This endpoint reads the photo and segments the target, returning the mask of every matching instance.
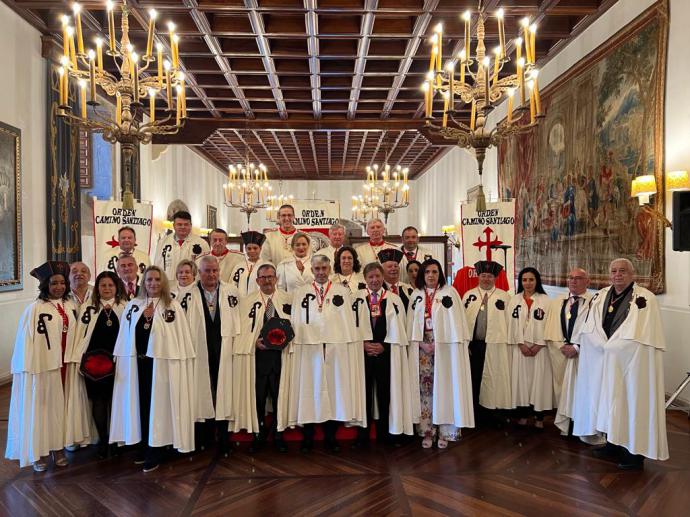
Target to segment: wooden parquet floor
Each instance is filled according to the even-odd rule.
[[[423,450],[416,441],[398,449],[373,445],[368,451],[351,450],[346,442],[341,453],[328,454],[317,444],[311,455],[300,454],[297,443],[290,443],[291,451],[284,455],[269,448],[251,456],[245,443],[238,445],[229,459],[217,458],[210,452],[179,456],[162,465],[157,471],[145,474],[134,463],[131,451],[109,460],[97,460],[92,447],[71,454],[71,466],[38,474],[28,468],[20,470],[15,462],[0,461],[0,514],[15,516],[120,515],[172,516],[183,515],[291,516],[316,515],[341,516],[362,515],[538,515],[542,516],[597,515],[650,515],[657,517],[688,515],[690,507],[690,422],[685,413],[673,412],[668,417],[671,458],[668,462],[647,462],[644,472],[621,472],[612,464],[592,457],[586,444],[561,438],[553,426],[540,433],[533,430],[467,431],[459,442],[446,450]],[[6,438],[9,387],[0,387],[0,440],[3,452]]]

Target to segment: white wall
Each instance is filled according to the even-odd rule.
[[[690,46],[690,34],[686,23],[690,18],[690,3],[686,0],[670,0],[670,23],[666,85],[665,170],[690,169],[690,105],[687,101],[687,86],[690,82],[690,69],[687,65],[687,50]],[[666,391],[672,391],[685,377],[685,372],[690,370],[690,347],[686,337],[690,334],[690,253],[673,252],[671,248],[671,232],[666,232],[666,294],[659,297],[667,342],[667,351],[665,355],[665,373]],[[434,227],[458,221],[458,203],[466,197],[466,189],[477,184],[476,165],[473,155],[463,150],[453,150],[417,181],[419,191],[423,193],[419,210],[420,226]],[[564,73],[583,57],[595,49],[630,22],[654,2],[654,0],[626,0],[618,2],[540,70],[540,85],[543,89],[552,81]],[[496,195],[497,175],[496,149],[492,149],[487,155],[484,171],[484,182],[491,194]],[[502,119],[505,115],[505,104],[491,114],[490,122]],[[672,218],[672,208],[669,196],[666,210],[668,219]],[[690,390],[683,396],[690,399]]]
[[[0,69],[7,72],[0,84],[0,121],[21,129],[21,170],[22,178],[21,193],[23,212],[22,254],[24,290],[0,293],[0,383],[10,377],[10,362],[18,320],[25,306],[36,298],[38,282],[28,275],[30,270],[44,261],[47,255],[46,226],[45,144],[46,138],[45,95],[46,74],[44,62],[41,56],[41,45],[40,34],[4,4],[0,2]]]

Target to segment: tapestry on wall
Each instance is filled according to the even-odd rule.
[[[547,88],[542,95],[544,118],[531,133],[510,138],[498,146],[499,185],[503,198],[516,198],[517,267],[534,266],[541,272],[546,284],[565,285],[568,270],[576,266],[586,269],[591,275],[593,289],[608,285],[608,265],[613,258],[627,257],[635,266],[638,283],[657,293],[664,292],[664,238],[662,221],[649,208],[641,209],[636,198],[630,198],[630,180],[639,175],[656,174],[658,189],[651,208],[664,212],[663,163],[663,120],[668,3],[664,0],[658,2]]]

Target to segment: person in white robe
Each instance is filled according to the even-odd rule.
[[[89,267],[83,262],[78,261],[70,264],[69,283],[70,281],[70,296],[77,310],[77,318],[79,318],[83,310],[89,303],[91,299],[93,291],[93,287],[89,283],[91,280],[91,272]]]
[[[419,245],[419,237],[418,230],[413,226],[407,226],[401,231],[402,244],[399,249],[403,252],[403,257],[401,263],[401,280],[406,283],[413,283],[407,274],[407,266],[410,261],[416,261],[421,263],[429,259],[436,258],[431,250],[423,246]]]
[[[384,288],[392,292],[400,297],[403,303],[406,312],[408,311],[410,298],[414,288],[413,286],[401,281],[401,273],[400,264],[403,258],[403,253],[398,249],[390,248],[379,251],[378,259],[382,266],[384,271]]]
[[[262,247],[261,259],[271,263],[276,266],[286,259],[292,257],[292,250],[291,246],[292,240],[297,232],[294,223],[295,216],[294,209],[290,204],[284,204],[279,209],[277,215],[279,225],[277,229],[266,232],[266,241]]]
[[[583,268],[574,268],[569,273],[567,279],[568,292],[554,299],[548,312],[544,337],[548,348],[552,367],[554,392],[557,405],[557,410],[554,422],[564,436],[572,435],[572,414],[576,380],[578,374],[579,346],[573,343],[573,336],[577,335],[585,319],[591,295],[587,290],[590,280],[588,273]]]
[[[174,279],[174,275],[178,263],[184,259],[196,260],[196,258],[210,250],[208,243],[200,236],[192,234],[192,218],[188,211],[178,211],[173,216],[173,231],[159,240],[154,258],[154,264],[162,269],[170,280]]]
[[[277,410],[280,402],[284,404],[289,389],[288,378],[283,368],[292,349],[290,343],[282,350],[271,350],[266,347],[261,337],[261,332],[266,322],[272,318],[290,319],[292,308],[292,296],[284,291],[276,289],[277,279],[275,267],[271,264],[265,263],[259,267],[255,281],[260,288],[242,298],[239,306],[241,326],[240,335],[236,338],[233,349],[233,391],[234,417],[232,424],[232,432],[238,432],[244,430],[255,435],[251,447],[252,451],[258,451],[263,447],[272,432],[275,447],[282,452],[287,452],[287,446],[278,427]],[[270,396],[273,412],[270,429],[266,424],[267,400]]]
[[[527,267],[519,272],[517,294],[511,298],[508,308],[509,320],[509,342],[511,346],[511,394],[518,425],[527,426],[529,418],[534,417],[534,426],[539,429],[543,429],[544,412],[555,408],[555,402],[551,363],[544,335],[547,313],[550,306],[550,300],[543,287],[540,274],[535,268]]]
[[[211,246],[210,251],[205,252],[196,257],[195,261],[198,267],[202,258],[208,256],[212,256],[216,258],[219,264],[220,276],[220,280],[225,283],[229,283],[233,282],[233,272],[237,266],[245,263],[245,257],[242,252],[228,249],[229,239],[227,232],[219,227],[211,231],[209,235]]]
[[[345,226],[339,223],[334,223],[329,229],[328,235],[329,239],[329,244],[327,247],[317,250],[317,254],[321,254],[329,258],[334,270],[337,263],[335,256],[339,249],[345,245],[346,230]]]
[[[78,400],[78,404],[69,404],[67,410],[68,421],[86,420],[90,422],[92,418],[97,432],[92,433],[92,438],[98,438],[99,445],[97,454],[101,458],[108,457],[109,451],[109,427],[113,388],[114,371],[107,373],[107,366],[113,367],[112,355],[119,331],[120,324],[126,301],[124,286],[115,272],[105,270],[96,277],[93,295],[84,309],[77,323],[77,335],[72,347],[65,352],[65,359],[72,383],[71,388],[78,396],[71,399]],[[86,406],[88,414],[79,416],[72,414]],[[85,373],[81,367],[83,362]]]
[[[176,270],[176,276],[177,284],[171,287],[171,296],[178,301],[186,313],[188,313],[188,308],[192,295],[192,291],[196,285],[196,279],[198,275],[198,267],[195,261],[188,259],[184,259],[178,263]]]
[[[239,308],[239,294],[235,287],[219,281],[219,266],[215,257],[207,256],[199,260],[199,280],[189,292],[186,313],[195,347],[194,375],[196,398],[194,409],[196,428],[197,448],[203,450],[210,447],[217,442],[219,453],[227,458],[229,450],[228,422],[234,419],[232,387],[232,370],[233,341],[240,331]]]
[[[398,249],[395,244],[385,241],[384,238],[386,231],[385,225],[381,219],[376,218],[368,221],[366,228],[367,234],[369,238],[369,242],[360,245],[355,247],[361,265],[365,266],[369,263],[379,261],[378,255],[381,250],[388,249]]]
[[[68,406],[83,401],[70,387],[71,382],[64,360],[65,351],[72,347],[77,334],[76,308],[69,298],[69,266],[66,262],[50,261],[32,270],[29,274],[39,280],[39,298],[25,309],[20,319],[11,362],[12,384],[7,437],[6,458],[19,461],[20,467],[31,465],[37,473],[47,469],[47,456],[51,454],[56,466],[63,467],[69,463],[63,451],[65,446],[74,444],[78,440],[89,441],[90,422],[80,419],[89,415],[87,407],[76,408],[72,415],[81,420],[67,421],[66,415]]]
[[[479,279],[479,286],[465,293],[463,300],[468,326],[472,333],[469,349],[472,378],[472,386],[475,421],[478,426],[501,426],[502,422],[497,410],[512,409],[510,371],[510,348],[508,344],[508,308],[511,295],[496,287],[496,280],[503,267],[495,261],[479,261],[474,265]]]
[[[289,293],[291,293],[300,287],[311,284],[314,279],[310,266],[311,258],[311,239],[306,233],[298,232],[294,236],[291,242],[292,256],[281,261],[276,267],[278,278],[278,288]]]
[[[335,254],[333,265],[334,272],[331,276],[330,280],[347,288],[352,295],[360,289],[364,288],[366,284],[362,272],[362,267],[360,263],[355,250],[349,246],[341,246]]]
[[[363,342],[363,353],[365,361],[365,377],[367,420],[368,426],[358,428],[358,436],[354,446],[368,447],[371,423],[375,415],[375,406],[378,410],[378,417],[376,421],[376,438],[378,442],[399,445],[398,435],[414,435],[414,421],[419,419],[413,412],[413,398],[419,396],[418,378],[412,377],[408,357],[408,343],[406,333],[406,315],[402,302],[398,296],[383,288],[383,267],[377,263],[369,263],[364,269],[366,287],[357,291],[353,298],[355,322]],[[361,318],[361,308],[366,310]]]
[[[130,255],[122,255],[117,262],[117,272],[118,276],[125,286],[125,292],[128,301],[132,299],[138,295],[140,286],[139,285],[140,280],[139,271],[134,257]]]
[[[295,334],[292,352],[289,356],[287,365],[283,364],[283,369],[289,380],[289,391],[281,396],[278,407],[278,432],[288,427],[302,426],[304,437],[301,450],[307,452],[313,448],[314,423],[323,423],[326,449],[335,452],[341,448],[335,438],[339,421],[351,426],[366,426],[364,362],[362,346],[356,327],[349,290],[328,280],[331,268],[329,258],[317,254],[310,260],[314,281],[297,289],[293,294],[291,321]]]
[[[259,287],[256,281],[257,272],[260,267],[265,264],[269,264],[269,262],[261,259],[261,251],[266,238],[264,234],[254,231],[241,232],[244,246],[244,260],[235,265],[230,276],[231,283],[236,287],[241,298],[258,290]]]
[[[150,264],[150,258],[148,252],[143,251],[137,247],[136,236],[136,232],[133,227],[125,226],[118,229],[117,240],[114,244],[114,247],[104,254],[103,258],[98,266],[98,272],[107,271],[117,272],[117,264],[121,255],[131,255],[136,260],[140,275]],[[116,240],[114,235],[112,240]]]
[[[418,434],[423,437],[422,448],[432,448],[435,439],[439,449],[446,449],[449,442],[459,439],[462,427],[473,428],[475,424],[473,411],[471,374],[468,349],[470,336],[461,299],[453,287],[446,284],[441,263],[432,259],[423,263],[417,281],[417,289],[413,292],[407,316],[408,337],[410,344],[409,360],[413,376],[419,379],[419,396],[415,398],[414,414],[420,414]]]
[[[141,294],[127,304],[113,354],[116,362],[110,430],[110,442],[127,445],[140,444],[135,464],[143,464],[144,473],[157,469],[162,459],[162,447],[170,445],[182,453],[194,451],[194,428],[196,395],[194,371],[195,352],[189,325],[180,304],[170,296],[168,279],[159,266],[149,266],[143,276],[143,286]]]
[[[576,384],[573,434],[586,437],[596,432],[606,434],[606,445],[593,451],[596,457],[615,461],[622,470],[638,470],[644,467],[644,459],[665,460],[669,458],[664,397],[663,356],[665,341],[658,304],[654,294],[634,282],[634,267],[628,259],[620,258],[611,262],[609,270],[612,285],[597,292],[592,298],[586,318],[579,332],[573,339],[581,347],[580,368]],[[596,352],[586,356],[584,352],[590,349]]]

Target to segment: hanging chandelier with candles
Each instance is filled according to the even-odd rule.
[[[261,209],[267,208],[272,189],[268,179],[267,168],[263,163],[257,165],[249,161],[247,156],[245,162],[234,165],[229,165],[228,182],[224,185],[225,205],[232,208],[238,208],[240,212],[246,214],[248,226],[252,214]]]
[[[157,12],[150,9],[146,48],[141,56],[129,41],[129,11],[126,0],[121,3],[121,37],[118,45],[115,27],[115,4],[108,0],[107,4],[108,32],[108,49],[105,54],[114,60],[118,74],[112,74],[104,68],[104,40],[100,37],[93,40],[97,49],[86,49],[82,29],[82,8],[78,3],[73,4],[74,25],[70,25],[70,17],[62,15],[63,43],[63,54],[58,72],[60,82],[59,115],[71,123],[92,131],[102,133],[104,139],[111,143],[130,141],[147,144],[155,134],[174,134],[180,130],[186,117],[185,76],[179,68],[179,37],[174,33],[175,25],[168,23],[171,59],[164,59],[162,43],[158,42],[154,52]],[[97,91],[99,86],[106,95],[115,99],[115,110],[112,116],[109,110],[98,110]],[[69,80],[78,81],[80,114],[75,116],[69,98]],[[156,119],[155,105],[157,96],[165,101],[168,114],[160,119]],[[139,120],[137,116],[146,111],[150,119],[145,122]]]
[[[360,195],[352,195],[352,211],[351,220],[365,226],[370,220],[378,218],[379,216],[378,210],[374,207],[368,204],[364,196],[360,194]]]
[[[276,195],[270,195],[268,198],[268,203],[266,209],[266,221],[277,223],[278,221],[278,212],[281,206],[285,204],[291,204],[294,199],[294,195],[286,195],[282,194]]]
[[[399,209],[406,208],[409,204],[409,189],[408,178],[409,168],[402,168],[399,164],[392,168],[387,162],[381,167],[377,164],[366,167],[367,179],[363,186],[365,192],[363,198],[366,205],[384,216],[385,222],[387,222],[389,215]]]
[[[482,183],[483,164],[487,149],[497,145],[501,140],[518,133],[528,132],[537,125],[542,116],[537,77],[535,42],[537,26],[526,17],[521,20],[522,36],[506,43],[503,8],[495,13],[499,44],[489,56],[485,43],[485,24],[487,19],[480,2],[476,22],[476,34],[472,36],[472,13],[468,10],[461,16],[464,23],[464,45],[443,67],[443,25],[438,23],[431,39],[432,46],[429,70],[422,88],[425,94],[425,127],[428,132],[456,142],[461,147],[474,150],[480,179],[479,192],[476,208],[480,212],[486,209]],[[507,98],[508,102],[507,117],[490,130],[486,129],[486,120],[490,112]],[[515,72],[501,77],[500,72],[512,61],[508,54],[510,45],[515,48]],[[443,111],[440,121],[434,118],[433,99],[438,93],[443,101]],[[462,105],[470,106],[471,111],[469,124],[459,118]],[[476,42],[474,54],[471,49],[473,38]]]
[[[120,4],[121,18],[121,36],[118,43],[115,25],[115,3],[109,0],[106,4],[108,26],[107,50],[104,51],[105,41],[100,36],[94,39],[95,50],[86,48],[82,25],[83,9],[79,3],[72,4],[73,20],[65,14],[61,17],[63,36],[63,54],[60,59],[59,76],[59,99],[57,115],[71,125],[102,134],[103,139],[112,144],[119,143],[125,170],[123,206],[129,208],[133,207],[131,160],[137,145],[150,143],[153,135],[168,135],[177,133],[185,123],[186,115],[185,77],[179,66],[179,40],[173,23],[168,23],[170,60],[164,58],[162,39],[155,44],[157,11],[150,9],[147,31],[147,44],[141,56],[129,40],[129,11],[126,0]],[[97,95],[99,87],[109,97],[114,99],[115,109],[100,109]],[[69,89],[70,81],[77,81],[79,113],[70,103]],[[156,119],[156,97],[166,100],[167,115]],[[104,53],[114,61],[117,72],[113,75],[104,66]],[[148,113],[148,121],[144,121],[143,113]]]

